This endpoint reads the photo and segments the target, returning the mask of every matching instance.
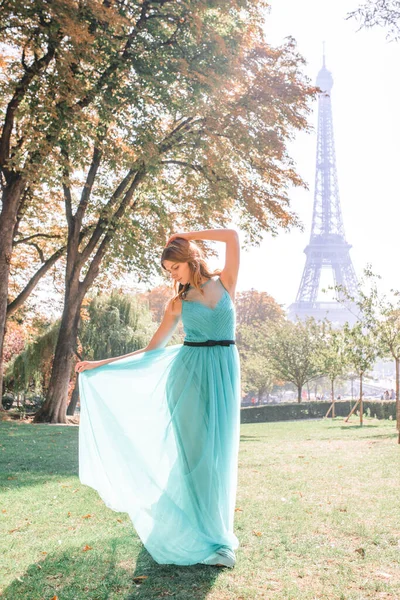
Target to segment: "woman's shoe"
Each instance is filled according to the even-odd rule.
[[[222,567],[233,568],[235,564],[235,556],[232,550],[227,549],[221,548],[199,564],[211,565],[212,566]]]

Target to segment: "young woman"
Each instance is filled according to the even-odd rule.
[[[175,282],[175,296],[169,301],[161,324],[145,349],[119,357],[104,360],[79,362],[75,369],[80,375],[81,419],[79,437],[79,474],[81,482],[96,489],[107,506],[114,510],[128,513],[143,543],[156,562],[163,564],[191,565],[196,563],[233,567],[238,542],[233,530],[237,476],[240,400],[240,378],[238,354],[234,339],[235,329],[234,297],[239,265],[239,245],[237,233],[230,228],[173,234],[163,252],[160,263]],[[226,243],[226,260],[222,270],[210,272],[199,247],[192,240],[214,240]],[[181,317],[185,332],[184,344],[165,347]]]

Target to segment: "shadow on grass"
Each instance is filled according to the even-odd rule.
[[[203,600],[208,594],[220,572],[218,568],[198,565],[187,567],[181,567],[170,565],[159,565],[154,562],[142,545],[138,551],[134,544],[128,546],[123,539],[115,538],[102,541],[96,540],[87,544],[93,548],[83,553],[82,547],[71,548],[66,551],[48,555],[44,560],[30,565],[25,574],[16,579],[3,591],[2,600],[49,600],[55,596],[60,600],[153,600],[170,597],[181,600]]]
[[[170,596],[182,600],[203,600],[208,594],[219,574],[221,569],[214,567],[199,565],[188,566],[164,565],[159,565],[153,560],[143,546],[137,560],[134,578],[144,574],[149,578],[144,583],[136,588],[135,592],[125,597],[125,600],[133,600],[137,598],[143,600],[151,600]]]

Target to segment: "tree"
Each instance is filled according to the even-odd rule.
[[[347,421],[359,404],[360,408],[360,426],[363,426],[363,379],[366,373],[373,367],[378,355],[378,350],[376,342],[370,331],[364,327],[360,321],[351,326],[346,322],[343,328],[343,334],[345,339],[346,349],[346,353],[348,357],[348,361],[358,375],[360,384],[360,396],[358,401],[347,418]]]
[[[281,306],[276,302],[274,298],[265,292],[258,292],[257,290],[251,289],[252,290],[237,293],[235,302],[236,306],[237,322],[238,326],[245,325],[253,325],[256,323],[263,323],[267,321],[272,322],[282,320],[284,314]]]
[[[274,324],[282,322],[284,317],[282,309],[268,293],[251,290],[237,293],[236,298],[237,332],[237,343],[241,358],[241,371],[242,387],[245,392],[256,392],[259,400],[272,389],[276,379],[270,361],[267,342],[268,337]]]
[[[287,184],[302,184],[288,158],[285,145],[295,129],[306,127],[307,102],[313,92],[302,79],[299,69],[301,61],[291,40],[279,49],[272,49],[265,43],[260,25],[260,4],[248,1],[238,11],[236,2],[203,2],[193,13],[191,2],[140,2],[140,17],[120,40],[117,78],[114,62],[111,79],[102,79],[100,105],[91,115],[95,128],[83,148],[76,142],[82,132],[76,119],[58,140],[56,146],[59,171],[54,177],[53,186],[59,184],[63,191],[68,231],[66,266],[65,302],[48,396],[35,420],[64,422],[66,395],[82,300],[94,282],[102,266],[107,268],[113,261],[146,277],[154,270],[153,253],[162,249],[167,232],[177,228],[221,225],[230,221],[233,213],[252,240],[258,237],[260,231],[295,224],[296,218],[288,209]],[[94,92],[85,90],[84,107]],[[88,67],[83,60],[77,67],[80,74]]]
[[[59,326],[59,322],[55,322],[47,328],[47,330],[27,344],[23,351],[14,357],[12,361],[8,364],[5,376],[6,384],[17,392],[24,393],[32,389],[38,394],[43,395],[48,385],[54,355],[54,351],[57,339]]]
[[[251,325],[241,324],[237,330],[237,340],[241,361],[241,378],[243,391],[256,393],[259,401],[261,401],[262,397],[271,391],[276,379],[269,356],[267,341],[271,326],[269,323],[259,324]]]
[[[319,359],[320,331],[319,325],[312,318],[305,321],[299,321],[295,323],[287,321],[274,327],[272,334],[268,340],[268,346],[270,358],[276,374],[283,380],[291,383],[296,386],[298,393],[298,402],[301,402],[302,396],[302,388],[308,382],[322,375],[322,371]]]
[[[389,356],[394,359],[396,372],[396,422],[399,435],[398,440],[400,444],[400,292],[394,292],[394,300],[390,300],[384,295],[379,292],[377,282],[381,278],[372,272],[369,265],[364,271],[364,277],[360,283],[359,292],[357,298],[350,297],[346,290],[340,287],[341,293],[350,300],[358,310],[358,319],[362,326],[372,338],[376,349],[376,357],[384,358]]]
[[[398,0],[368,0],[356,10],[352,12],[348,15],[348,18],[355,18],[360,22],[362,27],[370,28],[371,27],[378,26],[387,29],[387,37],[394,40],[398,40],[400,36],[400,4]]]
[[[394,359],[396,372],[396,417],[397,429],[399,434],[398,441],[400,444],[400,293],[394,293],[394,300],[389,300],[386,296],[379,293],[377,282],[380,276],[374,275],[369,267],[364,272],[365,276],[361,286],[357,304],[360,314],[360,319],[363,324],[368,330],[373,338],[377,349],[377,356],[383,358],[390,356]]]
[[[146,304],[138,295],[127,295],[117,292],[107,295],[99,295],[92,299],[85,310],[81,324],[79,337],[81,352],[89,360],[95,360],[128,353],[143,347],[148,341],[155,329],[156,325]],[[46,331],[38,336],[10,361],[5,378],[8,384],[12,384],[13,389],[18,392],[25,392],[32,388],[42,396],[46,395],[54,357],[60,323],[56,321]],[[71,372],[68,398],[77,388],[75,384],[75,377]]]
[[[129,353],[144,347],[150,339],[156,328],[156,324],[152,319],[151,314],[145,303],[140,301],[137,295],[127,295],[117,292],[113,292],[109,295],[103,294],[94,297],[88,306],[87,315],[80,328],[79,339],[85,360],[98,360]]]
[[[165,285],[161,285],[152,289],[141,295],[141,296],[148,304],[154,320],[155,322],[160,323],[163,317],[165,310],[167,304],[173,294],[170,286]]]
[[[346,373],[348,365],[348,358],[346,341],[343,330],[333,328],[330,322],[324,322],[322,326],[322,336],[318,354],[321,366],[321,371],[328,377],[331,387],[332,413],[332,417],[335,418],[335,382]]]
[[[124,21],[123,9],[117,10],[99,2],[86,3],[78,6],[71,0],[56,0],[50,3],[38,0],[28,3],[20,2],[2,3],[0,38],[3,53],[0,63],[0,112],[1,116],[0,155],[1,202],[0,225],[0,390],[2,386],[2,353],[8,302],[8,289],[10,269],[15,242],[21,243],[52,236],[48,231],[19,236],[22,221],[33,207],[38,211],[37,196],[42,199],[47,188],[45,211],[49,212],[49,186],[54,170],[54,159],[59,150],[59,142],[66,131],[73,132],[78,121],[81,125],[75,140],[77,144],[87,143],[92,128],[96,135],[95,115],[87,109],[98,98],[103,87],[111,82],[104,75],[117,70],[117,54]],[[40,278],[65,251],[65,247],[60,239],[61,244],[44,262],[27,283],[19,300],[24,300]],[[103,58],[114,50],[114,69],[105,63]],[[82,69],[84,63],[88,68]]]

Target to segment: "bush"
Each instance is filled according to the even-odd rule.
[[[319,418],[324,418],[332,402],[321,401],[320,402],[294,403],[285,403],[273,405],[267,405],[256,407],[241,408],[241,423],[267,422]],[[369,415],[373,418],[382,419],[396,418],[396,405],[395,401],[374,401],[364,400],[364,413]],[[342,417],[346,417],[350,412],[355,403],[350,401],[337,401],[335,404],[335,416]]]

